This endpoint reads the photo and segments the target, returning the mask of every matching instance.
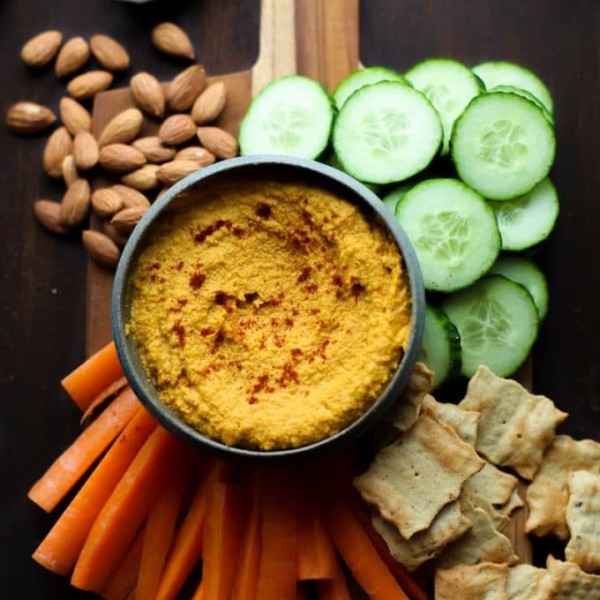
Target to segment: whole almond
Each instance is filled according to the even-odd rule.
[[[61,211],[61,205],[57,202],[46,200],[39,200],[34,203],[34,213],[39,222],[47,229],[53,233],[62,234],[66,233],[67,229],[63,224],[60,217]]]
[[[131,108],[122,111],[112,118],[106,125],[99,136],[98,141],[100,147],[110,144],[117,143],[129,143],[137,137],[141,129],[143,122],[143,115],[139,109]]]
[[[91,192],[89,184],[86,179],[79,179],[68,187],[61,201],[60,208],[60,222],[67,227],[72,227],[82,222],[87,216],[89,212],[91,203]]]
[[[141,192],[128,186],[120,184],[115,184],[111,188],[119,193],[123,201],[123,208],[142,207],[149,208],[151,203],[145,195]]]
[[[128,235],[122,233],[117,230],[113,224],[106,220],[102,222],[101,228],[103,233],[107,236],[119,247],[124,247],[128,239]]]
[[[191,115],[195,123],[199,125],[211,122],[218,118],[224,108],[226,101],[226,88],[224,82],[218,81],[209,85],[200,95],[196,100],[192,108]]]
[[[46,143],[43,154],[43,166],[46,173],[52,177],[62,177],[62,163],[65,157],[70,154],[72,146],[72,140],[71,136],[65,127],[59,127],[50,135]]]
[[[90,45],[91,51],[96,59],[106,70],[113,71],[123,70],[128,68],[130,64],[130,56],[126,49],[117,41],[113,38],[109,36],[101,34],[96,34],[90,38]]]
[[[144,155],[149,163],[159,164],[173,159],[177,150],[163,145],[159,137],[157,136],[146,136],[148,137],[139,138],[132,142],[132,146],[141,151]]]
[[[186,58],[193,59],[195,55],[192,43],[187,34],[178,26],[171,22],[162,22],[154,27],[151,33],[151,40],[153,45],[160,51],[170,55]]]
[[[55,68],[55,73],[57,77],[61,78],[71,74],[82,68],[88,61],[90,57],[90,48],[88,43],[82,36],[76,36],[67,41],[60,50],[56,59]]]
[[[93,168],[98,163],[99,157],[99,148],[95,137],[88,131],[80,131],[75,137],[73,143],[73,155],[76,167],[82,170],[88,170]]]
[[[68,187],[72,185],[74,182],[80,178],[77,169],[73,155],[69,154],[63,159],[61,167],[62,176],[66,186]]]
[[[207,166],[214,163],[216,159],[215,155],[213,154],[205,148],[200,146],[189,146],[178,151],[174,158],[177,160],[194,160],[201,166]]]
[[[109,88],[113,80],[113,76],[110,72],[101,70],[89,71],[78,76],[71,80],[67,85],[67,92],[71,97],[79,100],[91,98],[97,93]]]
[[[141,167],[146,161],[144,155],[138,150],[131,145],[119,143],[113,143],[105,146],[100,149],[99,158],[99,164],[105,169],[111,172],[118,173],[125,173]]]
[[[51,62],[56,55],[63,39],[63,35],[60,31],[52,30],[48,30],[37,35],[28,40],[23,46],[21,50],[21,58],[28,66],[36,68],[44,66]]]
[[[32,102],[26,101],[22,101],[16,103],[9,107],[6,116],[6,122],[9,128],[16,133],[25,134],[34,134],[44,131],[56,122],[56,116],[48,107]]]
[[[136,207],[124,208],[115,214],[110,221],[119,232],[127,234],[131,232],[149,208],[138,206]]]
[[[59,111],[60,117],[64,125],[73,136],[82,131],[91,131],[92,125],[92,117],[88,110],[77,101],[70,97],[65,96],[61,98],[59,105]]]
[[[237,140],[233,135],[221,128],[217,127],[208,126],[206,127],[198,127],[197,134],[201,145],[211,152],[218,158],[224,159],[233,157],[237,155],[239,148]]]
[[[162,143],[169,146],[174,146],[182,144],[191,139],[196,133],[197,127],[190,115],[186,114],[176,114],[168,117],[161,125],[158,132],[158,136]]]
[[[164,116],[166,100],[164,88],[156,77],[146,72],[139,72],[130,79],[130,86],[134,101],[138,107],[152,117],[160,118]]]
[[[118,263],[120,256],[120,250],[112,239],[102,232],[93,230],[86,230],[82,232],[82,242],[84,247],[92,260],[101,266],[109,268],[114,268]]]
[[[122,183],[130,187],[143,192],[152,190],[158,186],[157,172],[159,168],[159,165],[151,164],[147,164],[121,177]]]
[[[206,85],[206,74],[204,68],[200,65],[192,65],[182,71],[169,83],[166,96],[167,104],[173,111],[183,112],[190,109]]]
[[[157,177],[158,181],[166,185],[170,185],[190,174],[196,171],[200,168],[197,162],[192,160],[176,160],[161,164],[157,172]]]
[[[123,199],[119,192],[111,187],[97,189],[93,192],[91,198],[91,203],[93,211],[101,217],[106,217],[111,216],[123,208]]]

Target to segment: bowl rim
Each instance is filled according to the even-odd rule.
[[[234,457],[273,460],[303,456],[332,448],[356,439],[367,432],[392,406],[404,387],[416,362],[424,331],[425,309],[425,294],[423,280],[416,253],[406,233],[389,209],[368,187],[341,171],[318,161],[283,155],[253,155],[227,159],[199,169],[175,183],[154,202],[133,230],[123,250],[114,277],[111,298],[112,333],[117,353],[128,382],[142,403],[159,422],[177,436],[209,451],[225,457]],[[394,373],[377,399],[360,417],[333,435],[299,447],[271,450],[262,450],[227,445],[204,434],[187,423],[159,399],[157,391],[142,367],[133,337],[126,333],[128,317],[127,305],[129,276],[135,267],[136,260],[144,245],[145,237],[154,220],[182,193],[229,172],[251,173],[254,168],[268,167],[292,171],[301,179],[314,179],[325,188],[344,189],[352,197],[344,198],[360,207],[365,205],[382,220],[394,239],[402,256],[410,287],[412,307],[409,339],[402,357]]]

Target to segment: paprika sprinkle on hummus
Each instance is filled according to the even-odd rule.
[[[133,272],[129,334],[133,336],[144,365],[163,402],[201,433],[230,446],[267,450],[295,448],[327,438],[355,421],[375,402],[393,376],[408,342],[411,318],[411,297],[408,279],[398,247],[383,225],[348,201],[314,184],[246,179],[190,190],[179,208],[163,213],[154,224]]]

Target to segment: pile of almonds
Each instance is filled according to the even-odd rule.
[[[222,81],[208,82],[203,66],[195,63],[183,69],[169,83],[162,83],[149,72],[137,72],[129,80],[134,106],[115,115],[96,136],[92,131],[92,116],[85,104],[112,85],[114,72],[129,69],[130,55],[120,43],[106,35],[96,34],[88,41],[78,35],[63,43],[63,35],[57,31],[46,31],[30,39],[21,49],[21,58],[29,67],[40,68],[53,63],[56,76],[61,79],[71,77],[66,84],[66,95],[60,99],[57,117],[52,108],[26,101],[14,103],[7,112],[6,121],[9,128],[19,134],[36,134],[54,128],[46,143],[43,155],[43,168],[49,177],[64,179],[66,189],[61,201],[37,200],[34,204],[34,213],[43,226],[57,235],[81,230],[83,244],[92,259],[103,267],[114,268],[118,262],[121,250],[132,230],[156,197],[181,178],[218,160],[234,157],[238,152],[237,138],[215,124],[226,104],[226,87]],[[195,59],[193,45],[185,32],[174,23],[158,24],[151,32],[151,43],[161,52],[188,60]],[[102,68],[81,72],[92,56]],[[88,228],[91,214],[94,218],[94,229]],[[142,131],[156,131],[154,135],[144,135]]]

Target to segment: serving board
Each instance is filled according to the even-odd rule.
[[[210,72],[210,65],[206,65],[210,80],[223,80],[227,89],[227,106],[216,124],[236,135],[240,122],[253,96],[267,83],[280,76],[297,73],[319,80],[330,91],[348,73],[359,66],[359,0],[261,0],[259,51],[257,61],[251,69],[234,73],[214,74]],[[86,351],[89,356],[111,340],[110,302],[113,274],[90,261],[87,273]],[[134,105],[130,89],[124,88],[100,93],[95,98],[93,110],[93,132],[98,135],[109,120],[119,112]],[[532,554],[530,543],[524,533],[525,509],[516,511],[506,534],[510,537],[521,562],[531,562]],[[527,387],[531,387],[531,361],[528,361],[516,378]],[[154,134],[158,125],[146,120],[142,135]]]

